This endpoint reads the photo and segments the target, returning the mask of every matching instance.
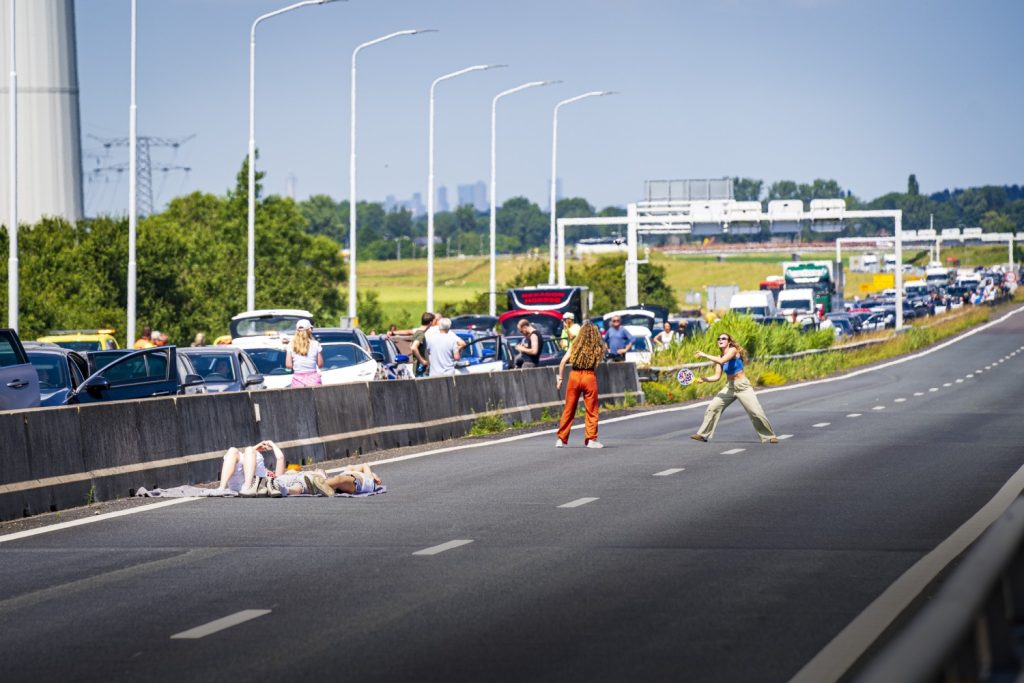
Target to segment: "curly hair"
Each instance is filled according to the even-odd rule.
[[[581,328],[580,332],[573,342],[569,355],[569,359],[573,369],[590,370],[595,368],[605,356],[605,346],[598,329],[593,323],[588,321]]]

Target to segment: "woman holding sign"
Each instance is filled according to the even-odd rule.
[[[588,321],[581,328],[568,353],[564,355],[558,369],[556,388],[560,390],[562,386],[564,369],[568,361],[572,365],[565,397],[565,407],[560,422],[556,447],[561,448],[567,444],[570,432],[576,413],[579,400],[583,396],[586,414],[585,421],[584,446],[588,448],[604,448],[597,440],[599,407],[597,383],[595,369],[605,356],[606,347],[596,326]]]
[[[751,384],[743,370],[747,352],[726,333],[718,334],[717,342],[721,355],[715,356],[699,351],[695,354],[715,363],[715,373],[709,377],[700,377],[696,381],[700,383],[717,382],[724,372],[727,377],[727,384],[713,399],[706,410],[701,428],[691,438],[698,441],[707,442],[712,436],[724,409],[734,401],[738,399],[747,412],[762,443],[779,443],[775,434],[757,399]]]

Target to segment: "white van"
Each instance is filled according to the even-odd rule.
[[[779,294],[778,306],[780,314],[787,316],[791,316],[794,312],[800,315],[807,315],[815,313],[814,290],[810,288],[794,288],[792,289],[784,289]]]
[[[760,318],[776,315],[776,307],[774,299],[771,293],[767,291],[741,291],[731,296],[729,307],[730,311],[751,315]]]

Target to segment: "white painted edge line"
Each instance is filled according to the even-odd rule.
[[[474,540],[458,539],[441,544],[423,549],[412,553],[413,555],[430,556],[434,555],[459,547],[472,543]]]
[[[46,533],[69,528],[148,511],[182,503],[199,500],[199,498],[190,497],[166,500],[156,503],[126,510],[118,511],[55,524],[48,526],[9,534],[0,536],[0,543],[4,543]]]
[[[599,500],[599,498],[595,497],[583,497],[585,498],[580,498],[558,506],[556,507],[560,508],[573,508],[581,506]]]
[[[832,423],[828,422],[822,422],[820,423],[816,423],[811,426],[814,428],[822,428],[830,425]]]
[[[685,468],[670,468],[653,474],[652,476],[669,476],[681,472],[685,470]]]
[[[794,676],[789,683],[811,683],[839,680],[885,630],[900,616],[927,585],[1001,516],[1024,490],[1024,466],[1015,473],[992,499],[944,541],[917,562],[894,582]]]
[[[793,437],[795,435],[791,434],[783,434],[781,435],[777,435],[778,440],[785,440]]]
[[[271,610],[261,609],[250,609],[241,611],[194,628],[172,635],[170,639],[198,639],[265,615],[271,613]]]
[[[862,414],[860,413],[851,413],[846,415],[847,418],[856,418],[862,416]]]
[[[746,450],[745,448],[735,448],[722,452],[721,455],[731,455],[740,453]]]

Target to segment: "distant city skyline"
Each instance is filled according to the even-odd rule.
[[[960,187],[1024,182],[1024,146],[1018,121],[1024,100],[1022,83],[1024,3],[1012,0],[966,3],[949,0],[790,0],[683,2],[676,0],[538,0],[426,3],[415,0],[355,0],[305,8],[271,19],[257,28],[256,136],[265,193],[348,197],[349,70],[352,49],[361,42],[405,28],[436,28],[440,32],[398,39],[366,50],[359,58],[358,196],[367,201],[426,194],[427,178],[427,101],[431,79],[472,64],[509,64],[508,68],[471,74],[441,84],[437,90],[435,176],[449,188],[489,177],[490,105],[494,94],[530,80],[557,79],[561,84],[515,94],[498,105],[498,203],[521,194],[546,209],[554,103],[590,90],[614,90],[619,95],[571,104],[560,112],[558,169],[570,196],[582,196],[597,208],[640,200],[645,179],[748,177],[765,181],[831,179],[863,199],[905,189],[907,176],[916,173],[923,194]],[[196,139],[153,159],[155,204],[194,190],[220,194],[233,187],[247,149],[248,31],[255,17],[289,4],[284,0],[139,0],[139,133],[148,136]],[[129,4],[105,0],[75,0],[84,171],[119,160],[86,135],[110,138],[127,135]],[[121,175],[85,185],[87,214],[125,212],[128,180]],[[164,164],[191,168],[189,172],[159,172]]]

